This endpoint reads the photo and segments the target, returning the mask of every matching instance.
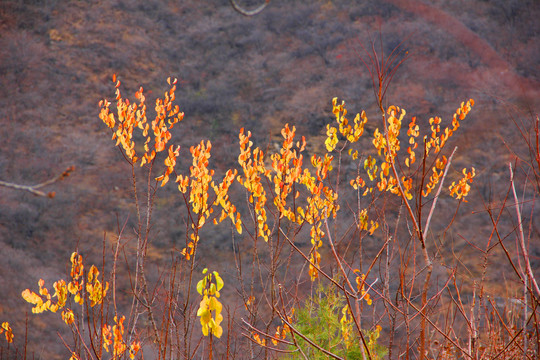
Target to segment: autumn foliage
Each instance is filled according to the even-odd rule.
[[[175,144],[172,130],[185,116],[176,102],[177,79],[168,79],[169,90],[155,101],[153,121],[148,118],[146,95],[141,87],[135,94],[135,103],[121,96],[121,83],[114,75],[115,97],[113,101],[101,100],[99,115],[131,169],[137,220],[135,247],[124,256],[130,284],[129,292],[120,294],[115,284],[120,270],[119,250],[125,235],[122,229],[117,235],[112,267],[85,266],[83,257],[75,251],[71,257],[71,276],[54,282],[51,292],[40,279],[37,290],[23,290],[22,297],[33,306],[32,313],[57,312],[73,335],[73,344],[63,341],[72,359],[141,358],[144,349],[155,352],[155,358],[366,358],[409,356],[424,358],[488,358],[497,354],[508,358],[521,349],[525,355],[536,351],[532,345],[526,350],[526,337],[538,338],[538,325],[530,332],[507,328],[512,320],[494,319],[497,309],[484,307],[482,314],[475,314],[474,299],[479,288],[474,288],[473,305],[463,303],[455,272],[451,271],[443,283],[431,279],[437,256],[429,228],[440,197],[454,197],[457,207],[468,198],[476,172],[474,166],[449,175],[456,149],[446,149],[475,104],[472,98],[459,104],[450,122],[433,116],[424,129],[416,117],[407,118],[406,110],[394,105],[381,108],[379,126],[371,124],[365,111],[350,118],[344,101],[334,98],[331,103],[334,122],[327,125],[323,151],[309,154],[306,138],[297,136],[294,125],[286,124],[281,131],[281,146],[273,152],[255,145],[250,130],[239,129],[237,166],[218,175],[210,166],[212,144],[208,139],[190,147],[188,153]],[[148,244],[152,241],[152,210],[158,190],[173,183],[185,205],[185,244],[157,280],[149,280],[147,265]],[[215,264],[200,263],[198,249],[205,240],[204,229],[224,223],[229,224],[232,240],[241,237],[250,243],[249,253],[234,252],[236,278],[223,279]],[[537,316],[538,295],[532,275],[523,271],[521,280],[528,285],[524,296],[530,296],[533,316]],[[369,238],[379,240],[376,258],[362,261],[362,243]],[[325,338],[309,331],[319,325],[316,312],[327,315]],[[501,344],[479,336],[478,328],[491,329]],[[455,317],[453,325],[436,314],[444,306]],[[8,323],[1,324],[8,343],[14,339]],[[189,170],[181,171],[178,163],[188,157]],[[324,284],[328,290],[312,293],[315,284]],[[466,336],[455,333],[458,326],[469,327]],[[357,170],[352,172],[343,168],[345,161]],[[140,187],[145,188],[146,199],[140,200]],[[399,211],[389,210],[386,204],[394,204]],[[408,245],[398,241],[401,236],[408,239]],[[143,168],[146,175],[140,178],[138,168]],[[400,262],[397,268],[392,264],[396,256]],[[368,125],[371,134],[364,140]],[[345,211],[350,217],[339,217]]]

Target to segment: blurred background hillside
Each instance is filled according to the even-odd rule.
[[[526,149],[513,121],[527,128],[540,107],[540,3],[535,0],[434,0],[296,1],[274,0],[257,16],[247,18],[234,11],[227,0],[62,0],[0,0],[0,180],[31,185],[55,176],[73,164],[77,169],[70,177],[46,190],[57,191],[54,199],[36,197],[30,194],[0,187],[0,321],[12,322],[17,337],[24,334],[24,314],[31,309],[20,296],[21,290],[35,286],[40,277],[49,282],[64,276],[70,253],[77,248],[96,262],[100,260],[104,239],[109,241],[125,221],[128,229],[134,222],[129,168],[110,139],[111,134],[98,117],[98,101],[114,97],[113,72],[122,80],[122,94],[134,100],[133,93],[143,85],[150,105],[169,88],[166,82],[168,76],[179,78],[177,101],[186,118],[173,129],[173,143],[182,144],[180,166],[187,167],[192,163],[188,147],[208,138],[213,144],[211,164],[218,174],[236,165],[238,132],[242,127],[253,132],[257,146],[273,149],[279,143],[281,127],[287,122],[308,139],[308,154],[321,153],[327,124],[332,121],[331,99],[336,96],[346,101],[350,114],[365,109],[370,119],[368,135],[379,125],[371,79],[359,56],[367,59],[362,47],[374,45],[387,56],[397,46],[407,58],[394,77],[387,94],[387,102],[407,109],[407,119],[415,115],[424,125],[431,116],[440,116],[447,122],[461,102],[473,97],[476,105],[451,144],[460,146],[452,170],[456,173],[473,163],[479,174],[468,203],[461,206],[455,240],[458,251],[460,239],[482,243],[489,233],[490,225],[482,213],[482,201],[496,203],[508,184],[508,162],[514,160],[513,152],[526,157]],[[155,214],[155,232],[150,252],[155,265],[183,246],[184,223],[170,214],[183,204],[174,185],[160,189]],[[52,328],[59,326],[56,317],[30,317],[29,348],[39,358],[50,359],[66,353]],[[211,257],[228,251],[231,245],[227,231],[220,231],[205,238],[201,253]],[[534,221],[533,264],[540,268],[539,221]],[[537,210],[523,209],[524,216],[539,219]],[[249,8],[258,4],[256,0],[237,1]],[[492,278],[500,278],[502,270],[493,266]],[[445,226],[446,213],[441,215],[439,229]],[[463,258],[463,262],[474,265],[474,258]],[[231,258],[221,255],[224,266]]]

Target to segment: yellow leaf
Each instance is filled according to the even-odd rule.
[[[222,336],[223,332],[223,330],[221,326],[219,325],[215,325],[212,331],[213,335],[219,338]]]
[[[64,309],[61,315],[64,322],[68,325],[72,324],[74,321],[74,315],[71,309]]]
[[[41,297],[28,289],[27,289],[23,291],[22,294],[23,299],[30,303],[35,304],[42,301]]]

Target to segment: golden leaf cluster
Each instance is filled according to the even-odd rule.
[[[69,283],[62,279],[54,282],[53,287],[55,290],[53,296],[45,286],[45,282],[42,278],[38,282],[39,289],[38,293],[32,291],[28,288],[22,292],[22,297],[28,302],[35,305],[32,309],[32,313],[41,313],[47,311],[56,312],[63,308],[62,317],[65,323],[69,325],[73,322],[73,313],[71,309],[65,308],[69,293],[76,304],[83,305],[84,301],[83,286],[90,301],[91,308],[101,303],[106,295],[110,284],[107,282],[103,285],[99,278],[99,270],[93,264],[90,268],[87,275],[87,281],[85,287],[85,280],[83,276],[84,266],[82,262],[82,256],[75,252],[71,256],[71,279]],[[54,296],[57,300],[53,301]]]
[[[130,103],[128,99],[123,99],[120,90],[121,83],[113,74],[113,79],[116,89],[116,115],[110,111],[110,107],[111,103],[107,100],[102,100],[98,103],[101,108],[99,117],[107,126],[113,130],[112,140],[116,140],[116,145],[122,147],[127,157],[134,163],[141,159],[140,166],[154,161],[156,154],[166,149],[166,146],[171,137],[170,129],[184,118],[184,113],[180,111],[178,106],[173,106],[175,95],[177,79],[167,79],[170,86],[169,91],[164,93],[164,98],[156,100],[155,110],[156,114],[155,118],[149,124],[146,112],[146,100],[142,87],[134,94],[139,103]],[[144,153],[139,157],[135,150],[135,143],[133,139],[133,133],[134,129],[139,129],[145,139],[144,148]],[[148,134],[153,134],[153,137]]]
[[[401,134],[406,111],[396,106],[389,106],[383,113],[383,129],[375,128],[371,142],[377,155],[364,156],[351,147],[361,139],[368,119],[364,110],[356,115],[353,121],[348,120],[345,102],[334,98],[332,104],[336,126],[326,126],[325,154],[312,154],[309,164],[304,161],[306,138],[296,139],[296,128],[287,124],[281,129],[282,143],[277,151],[267,154],[253,144],[251,132],[241,129],[239,133],[239,170],[229,169],[220,183],[214,181],[214,170],[208,168],[212,145],[209,140],[190,147],[192,163],[188,174],[177,174],[175,168],[180,151],[180,146],[167,145],[171,137],[170,129],[184,117],[178,106],[174,106],[176,82],[168,80],[171,89],[164,94],[164,99],[156,99],[156,117],[149,125],[146,116],[146,107],[142,87],[135,95],[139,104],[132,104],[122,98],[119,88],[120,82],[115,79],[116,85],[117,116],[109,111],[110,102],[102,101],[100,117],[113,131],[113,137],[133,164],[138,160],[132,134],[135,128],[139,128],[146,139],[141,164],[153,163],[156,153],[167,149],[164,173],[155,179],[164,186],[174,174],[179,192],[183,195],[190,214],[191,225],[185,247],[181,252],[187,260],[193,260],[199,240],[199,231],[210,219],[215,225],[228,218],[240,234],[244,225],[241,216],[229,197],[229,190],[236,181],[245,189],[256,229],[255,237],[269,241],[274,225],[267,219],[270,212],[276,220],[284,218],[300,226],[307,224],[310,229],[311,248],[309,252],[309,275],[312,281],[318,279],[321,260],[320,248],[326,235],[321,226],[329,217],[335,217],[338,210],[338,195],[327,179],[333,168],[334,151],[342,152],[347,146],[351,146],[348,153],[353,160],[363,165],[367,178],[360,174],[348,183],[364,197],[375,191],[389,192],[411,201],[415,192],[427,197],[440,181],[448,161],[440,152],[474,105],[473,99],[462,103],[454,115],[451,126],[441,130],[442,120],[438,117],[429,119],[430,133],[423,137],[424,162],[433,153],[431,176],[423,189],[416,189],[413,180],[414,169],[410,169],[417,160],[418,139],[422,132],[414,116],[407,126],[407,150],[402,152]],[[216,272],[205,276],[196,288],[203,297],[198,311],[204,335],[221,336],[221,306],[218,286],[211,281],[220,278]],[[470,172],[464,171],[464,178],[450,187],[451,195],[461,199],[468,194],[475,169]],[[357,219],[357,228],[372,235],[379,225],[376,221],[369,219],[367,209],[360,209]],[[362,296],[369,305],[371,300],[364,288],[364,279],[359,275],[356,280]],[[402,163],[407,171],[398,176],[397,168],[402,169]],[[219,206],[222,210],[214,216],[214,210]],[[151,131],[154,137],[147,135]]]
[[[55,313],[59,310],[62,310],[61,317],[66,324],[76,326],[75,321],[75,315],[72,309],[66,306],[69,299],[80,306],[84,304],[86,298],[89,302],[91,307],[102,304],[107,294],[109,287],[109,283],[100,281],[100,273],[95,265],[91,265],[85,276],[84,272],[85,268],[82,256],[76,252],[73,252],[70,259],[71,264],[70,280],[68,284],[63,278],[53,283],[53,287],[55,291],[53,296],[45,286],[45,282],[42,278],[38,282],[39,289],[37,293],[28,289],[22,291],[22,297],[28,302],[34,305],[32,312],[37,314],[47,311]],[[128,347],[126,343],[122,340],[124,316],[120,320],[115,316],[114,320],[116,324],[112,328],[106,324],[103,325],[103,329],[104,349],[109,352],[108,345],[113,345],[114,358],[123,354]],[[135,341],[130,346],[130,358],[134,358],[141,345]],[[80,359],[76,354],[72,354],[72,359]],[[56,297],[56,302],[52,299]]]
[[[0,336],[3,332],[8,343],[12,343],[13,341],[14,336],[11,328],[9,323],[7,322],[3,322],[0,327]]]
[[[200,317],[200,321],[202,328],[202,332],[204,336],[209,336],[210,334],[219,338],[223,335],[223,330],[220,324],[223,320],[222,311],[222,305],[218,299],[220,296],[220,290],[224,287],[224,283],[217,270],[204,276],[203,279],[198,282],[197,287],[198,293],[203,296],[196,315]],[[208,269],[203,269],[203,275],[207,273]]]
[[[113,359],[117,359],[121,357],[129,350],[129,355],[130,359],[134,359],[141,347],[139,341],[133,341],[129,346],[123,338],[124,331],[124,327],[125,315],[120,318],[116,316],[114,318],[115,325],[112,326],[108,325],[103,325],[102,333],[103,339],[103,348],[110,353],[109,346],[113,349],[112,350]]]
[[[364,159],[364,169],[370,182],[374,182],[375,187],[368,186],[367,179],[358,176],[348,182],[356,190],[364,189],[361,195],[365,196],[373,192],[374,187],[382,192],[388,191],[397,195],[402,195],[408,200],[413,199],[414,187],[412,176],[402,175],[399,180],[393,175],[392,167],[400,165],[398,157],[401,149],[400,134],[406,111],[396,106],[389,106],[384,114],[385,124],[383,131],[376,127],[373,137],[372,143],[380,158],[380,164],[376,158],[369,155]],[[464,120],[474,105],[474,100],[470,99],[466,102],[462,102],[454,114],[451,125],[441,130],[441,117],[433,117],[429,119],[429,135],[424,136],[424,155],[426,161],[432,152],[435,157],[429,180],[422,189],[422,196],[427,197],[440,181],[447,163],[447,157],[439,154],[449,139],[460,126],[460,121]],[[347,144],[356,142],[362,134],[367,118],[364,111],[356,117],[354,127],[350,126],[345,116],[347,112],[344,101],[338,105],[335,97],[332,102],[338,128],[327,126],[327,138],[325,143],[328,151],[333,151],[338,143],[338,129],[346,140],[343,149]],[[407,128],[408,145],[403,163],[408,169],[416,162],[417,139],[420,135],[420,127],[417,123],[416,117],[412,117]],[[461,199],[467,195],[470,188],[469,184],[474,176],[474,170],[459,182],[450,186],[451,196]],[[349,154],[353,160],[358,161],[358,151],[351,148]]]

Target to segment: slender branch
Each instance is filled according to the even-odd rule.
[[[356,291],[355,290],[348,278],[348,277],[345,271],[337,253],[334,246],[331,235],[328,225],[327,217],[325,216],[324,222],[326,230],[327,230],[329,242],[330,243],[332,252],[344,278],[352,293],[353,292]],[[325,211],[326,213],[326,209],[325,207]]]
[[[56,192],[50,192],[46,193],[42,191],[38,190],[39,189],[46,186],[62,180],[66,177],[70,175],[71,172],[75,170],[75,166],[69,166],[64,172],[57,176],[44,182],[34,185],[22,185],[4,181],[0,180],[0,186],[2,186],[19,190],[27,191],[37,196],[41,196],[45,197],[54,198]]]
[[[346,296],[345,298],[347,302],[348,308],[349,306],[351,316],[356,327],[359,335],[364,346],[363,350],[367,353],[368,359],[371,360],[372,358],[369,348],[367,344],[358,320],[356,316],[355,316],[351,306],[350,299]],[[368,290],[378,281],[378,277],[369,287]],[[367,294],[367,290],[362,296],[363,299],[366,294]],[[358,301],[355,303],[358,304]]]
[[[527,276],[533,285],[537,295],[540,295],[540,289],[536,280],[533,273],[530,263],[528,251],[525,245],[522,223],[522,219],[520,211],[518,204],[518,200],[515,188],[514,181],[514,175],[511,164],[509,164],[509,169],[511,177],[510,179],[513,193],[515,201],[515,206],[518,219],[520,245],[523,255],[526,268]]]
[[[449,168],[453,157],[458,147],[456,146],[448,159],[445,170],[441,179],[439,187],[432,204],[423,232],[423,238],[425,239],[426,236],[429,228],[431,219],[433,214],[440,194],[443,187],[443,184]]]
[[[278,338],[267,333],[255,327],[242,318],[241,321],[246,325],[252,330],[262,335],[278,342],[283,343],[287,345],[294,345],[293,343],[280,338]],[[268,347],[273,350],[278,350],[273,348],[272,348]],[[246,335],[249,339],[249,335],[246,334],[245,337]]]

